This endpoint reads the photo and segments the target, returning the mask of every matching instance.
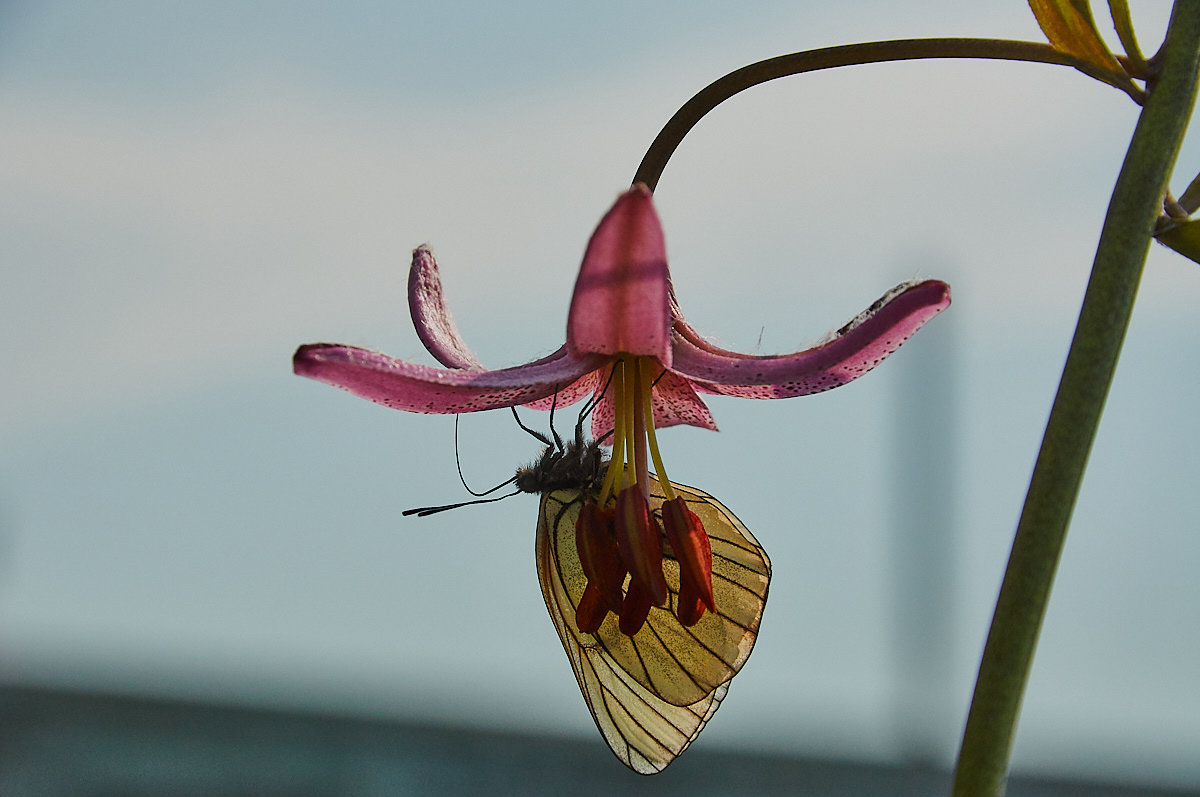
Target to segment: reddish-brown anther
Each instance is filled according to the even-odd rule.
[[[712,588],[712,558],[710,541],[698,516],[689,509],[681,496],[663,503],[662,509],[663,523],[666,537],[680,566],[680,592],[682,608],[685,585],[690,586],[690,596],[698,597],[709,610],[716,611]]]
[[[582,568],[590,586],[594,585],[603,599],[606,609],[619,614],[622,603],[622,590],[626,569],[619,550],[613,526],[613,509],[602,510],[593,500],[583,504],[576,522],[576,545]]]
[[[620,492],[616,500],[614,523],[618,545],[626,566],[631,575],[631,586],[640,585],[653,605],[666,606],[668,592],[662,568],[662,530],[650,510],[649,504],[637,485],[631,485]]]
[[[695,625],[705,613],[705,605],[702,599],[697,593],[689,580],[681,578],[676,615],[681,625],[688,627]]]
[[[631,580],[628,590],[619,615],[619,630],[624,634],[632,637],[641,629],[645,622],[651,607],[652,601],[648,593],[638,582]]]
[[[608,613],[609,609],[600,589],[595,582],[589,581],[576,608],[575,618],[578,629],[583,633],[595,633],[600,627]]]

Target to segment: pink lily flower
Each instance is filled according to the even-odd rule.
[[[300,346],[294,357],[295,372],[392,408],[421,413],[461,413],[523,405],[540,409],[569,405],[593,394],[592,437],[613,446],[602,485],[581,485],[590,509],[579,533],[582,560],[591,563],[590,594],[577,613],[578,628],[597,628],[609,611],[619,614],[622,632],[632,636],[641,628],[651,605],[665,606],[668,598],[662,570],[663,540],[667,540],[684,573],[679,614],[682,623],[693,626],[707,609],[712,610],[711,557],[704,527],[676,495],[664,469],[654,429],[681,423],[714,430],[717,426],[699,393],[758,398],[780,398],[817,393],[850,382],[878,365],[950,302],[949,286],[937,280],[898,285],[823,342],[807,350],[782,356],[754,356],[723,350],[706,341],[684,321],[672,293],[662,229],[647,188],[637,184],[618,199],[590,238],[577,279],[568,317],[566,343],[551,355],[519,367],[487,371],[463,342],[445,302],[436,262],[428,247],[415,249],[409,280],[409,307],[420,339],[444,369],[407,362],[356,347],[322,343]],[[662,527],[648,506],[652,480],[660,485],[666,499]],[[630,586],[618,606],[625,573],[631,574]],[[620,567],[604,558],[619,548]]]
[[[524,405],[539,409],[566,406],[603,389],[593,415],[592,435],[601,440],[614,431],[625,401],[613,371],[615,363],[645,369],[648,387],[637,394],[624,390],[631,402],[649,404],[649,428],[686,424],[715,430],[717,425],[699,393],[756,398],[783,398],[820,392],[850,382],[878,365],[951,301],[948,285],[936,280],[901,283],[819,345],[790,355],[755,356],[728,351],[711,345],[684,321],[672,293],[662,229],[647,188],[638,184],[622,195],[598,226],[587,246],[570,306],[565,345],[546,357],[520,366],[487,371],[462,340],[444,299],[437,263],[428,247],[415,249],[409,280],[409,305],[418,337],[445,369],[407,362],[357,347],[323,343],[302,345],[294,355],[294,372],[340,388],[384,406],[419,413],[461,413]]]
[[[701,393],[757,398],[782,398],[819,392],[850,382],[879,364],[951,301],[947,284],[934,280],[901,284],[814,348],[783,356],[751,356],[714,347],[684,321],[672,293],[661,227],[646,186],[634,185],[605,215],[587,245],[570,306],[565,344],[549,356],[518,367],[487,371],[463,342],[445,302],[436,261],[427,247],[415,249],[409,277],[409,305],[416,331],[427,349],[445,368],[414,364],[356,347],[322,343],[301,346],[294,355],[295,372],[392,408],[421,413],[462,413],[521,405],[547,410],[593,396],[592,443],[548,446],[536,464],[520,470],[513,481],[521,492],[542,491],[536,546],[539,578],[544,597],[594,719],[614,753],[636,772],[657,773],[691,743],[720,703],[729,682],[751,652],[766,598],[770,567],[765,551],[735,517],[707,494],[670,482],[665,473],[654,428],[680,424],[716,429]],[[611,445],[611,457],[605,462],[599,444]]]

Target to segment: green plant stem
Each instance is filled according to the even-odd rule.
[[[1034,470],[986,644],[955,773],[954,797],[994,797],[1003,793],[1016,722],[1039,631],[1070,517],[1128,323],[1155,220],[1194,101],[1200,58],[1200,0],[1178,0],[1173,10],[1162,54],[1162,71],[1142,110],[1108,208],[1080,316]]]
[[[1086,62],[1041,43],[991,39],[957,38],[935,38],[875,42],[838,46],[778,56],[743,67],[716,80],[687,101],[670,119],[650,146],[636,172],[633,183],[643,183],[654,190],[668,161],[681,141],[700,119],[723,101],[749,88],[778,78],[826,69],[889,61],[952,58],[993,59],[1035,62],[1071,66],[1096,79],[1126,91],[1139,103],[1144,99],[1140,91],[1130,86],[1126,75],[1114,76]]]

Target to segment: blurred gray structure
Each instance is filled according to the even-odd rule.
[[[946,741],[959,738],[965,703],[946,686],[953,682],[955,566],[955,532],[957,523],[958,405],[956,394],[956,316],[949,312],[904,346],[905,368],[894,369],[894,417],[891,423],[892,471],[890,483],[894,541],[891,548],[894,678],[894,725],[898,754],[913,763],[934,763],[952,760],[955,751],[946,749]]]
[[[738,754],[698,746],[665,772],[651,778],[631,774],[611,756],[601,740],[481,731],[446,726],[420,725],[27,688],[0,688],[0,793],[7,797],[250,795],[365,797],[426,794],[551,795],[751,795],[801,794],[825,797],[919,797],[949,793],[949,773],[920,767]],[[1183,797],[1187,792],[1015,777],[1007,793],[1012,797]]]

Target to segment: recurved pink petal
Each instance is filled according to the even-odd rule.
[[[438,361],[449,368],[473,370],[484,370],[481,364],[465,344],[445,301],[439,270],[432,251],[423,244],[414,251],[408,279],[408,297],[411,315],[417,335],[428,350]]]
[[[950,287],[939,280],[903,283],[891,290],[869,308],[840,329],[827,341],[808,350],[790,355],[758,357],[734,353],[694,341],[695,332],[677,319],[674,343],[674,370],[688,379],[700,391],[749,398],[780,398],[817,393],[850,382],[875,367],[908,340],[923,324],[950,304]]]
[[[560,409],[574,404],[586,396],[595,392],[601,372],[597,371],[586,374],[575,381],[561,388],[555,393],[524,405],[534,410],[548,411],[553,408]],[[567,357],[565,347],[555,352],[558,356]]]
[[[756,356],[727,350],[716,346],[706,339],[683,318],[681,310],[673,294],[670,303],[674,336],[680,337],[702,350],[707,352],[737,358],[752,359]]]
[[[562,385],[568,385],[604,363],[601,357],[576,358],[568,356],[506,369],[487,371],[445,370],[398,360],[379,353],[355,347],[319,343],[300,346],[293,359],[295,373],[338,387],[358,396],[391,408],[420,413],[463,413],[525,404],[552,394]]]
[[[653,356],[666,366],[671,366],[669,278],[662,228],[652,203],[650,191],[640,183],[621,196],[600,223],[588,244],[575,286],[568,318],[567,345],[570,352],[578,356],[589,353],[613,356],[619,353]]]
[[[659,379],[652,390],[654,426],[661,428],[681,424],[690,425],[714,431],[718,430],[714,419],[708,407],[698,395],[689,380],[671,371],[667,371]]]

